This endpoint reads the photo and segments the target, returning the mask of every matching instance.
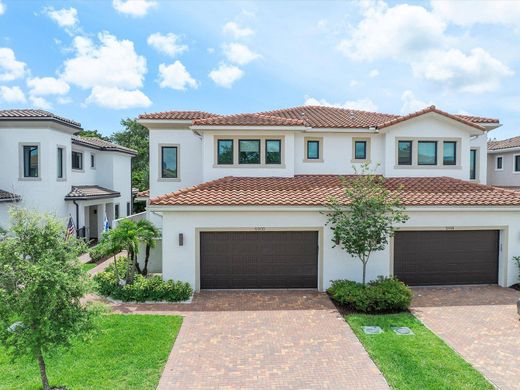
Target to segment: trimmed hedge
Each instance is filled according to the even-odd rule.
[[[340,304],[358,311],[367,313],[384,312],[396,312],[408,310],[410,306],[412,297],[412,290],[402,282],[394,278],[386,278],[381,277],[368,283],[364,286],[360,283],[347,280],[333,280],[331,286],[327,291],[331,298]]]
[[[100,295],[127,302],[161,301],[174,302],[187,301],[191,296],[193,291],[189,283],[169,280],[165,282],[160,275],[148,276],[136,275],[132,284],[122,286],[117,283],[114,271],[115,267],[112,263],[106,270],[94,276],[97,291]],[[120,258],[118,262],[118,275],[123,278],[126,273],[126,259]]]

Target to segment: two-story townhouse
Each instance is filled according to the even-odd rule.
[[[14,205],[50,213],[64,219],[66,224],[69,216],[73,219],[79,235],[96,240],[103,230],[105,215],[110,225],[114,219],[131,215],[132,204],[131,183],[131,158],[136,155],[135,151],[100,139],[82,137],[75,134],[82,130],[80,123],[40,110],[25,109],[21,110],[0,110],[0,167],[0,187],[3,191],[5,201],[0,203],[0,226],[9,227],[8,208]]]
[[[331,280],[343,278],[358,280],[362,277],[360,263],[334,245],[332,232],[326,224],[325,203],[332,194],[349,205],[343,194],[341,177],[349,178],[361,164],[368,163],[377,172],[383,175],[390,190],[399,191],[410,219],[397,232],[386,249],[373,255],[368,266],[368,276],[393,275],[412,285],[429,285],[495,283],[506,286],[514,283],[516,274],[512,257],[520,253],[520,194],[485,185],[487,170],[487,131],[501,125],[497,119],[449,114],[432,106],[413,114],[402,116],[328,107],[305,106],[267,112],[231,115],[218,115],[197,111],[174,111],[141,115],[139,121],[150,130],[150,181],[148,212],[162,215],[161,266],[164,278],[188,281],[197,289],[232,288],[328,288]]]
[[[488,169],[487,180],[490,185],[509,188],[516,190],[520,189],[520,136],[500,141],[494,140],[488,142]]]

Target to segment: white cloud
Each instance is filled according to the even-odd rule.
[[[349,86],[352,88],[357,87],[359,85],[359,81],[355,80],[351,80],[349,83]]]
[[[9,48],[0,48],[0,81],[11,81],[24,76],[26,69],[26,63],[16,60],[15,54],[13,50]]]
[[[512,70],[481,48],[476,48],[471,50],[469,56],[457,49],[453,49],[446,51],[430,51],[421,61],[412,63],[412,68],[415,75],[431,81],[442,83],[459,92],[479,93],[492,91],[498,88],[502,78],[510,76],[514,74]]]
[[[401,99],[403,104],[400,110],[402,114],[407,114],[418,111],[427,107],[433,105],[433,103],[424,101],[417,98],[414,93],[410,89],[403,92]]]
[[[369,76],[370,78],[374,78],[378,76],[379,76],[380,73],[378,69],[373,69],[369,72]]]
[[[157,2],[153,0],[113,0],[112,4],[113,4],[114,9],[123,14],[129,15],[133,17],[142,17],[146,15],[150,9],[157,7]]]
[[[0,86],[0,101],[8,103],[26,103],[25,95],[21,88],[18,86],[9,87],[5,86]]]
[[[34,107],[46,110],[52,109],[53,107],[51,103],[45,99],[41,97],[35,96],[30,96],[30,98],[29,98],[31,102]]]
[[[158,33],[154,33],[149,36],[147,40],[148,45],[152,46],[153,48],[162,53],[173,57],[184,52],[188,50],[188,46],[183,44],[179,44],[180,37],[172,33],[164,34]]]
[[[190,74],[185,67],[181,62],[177,60],[172,64],[168,65],[164,64],[159,64],[159,84],[161,88],[171,88],[175,90],[184,90],[189,87],[192,88],[198,88],[198,82],[192,78]]]
[[[238,39],[250,36],[254,34],[254,32],[252,29],[245,27],[241,27],[235,22],[230,21],[226,23],[223,27],[223,32],[232,36],[236,39]]]
[[[59,96],[57,100],[58,104],[63,104],[61,105],[68,104],[69,104],[73,102],[72,98],[68,97],[69,96],[63,97]]]
[[[371,99],[367,98],[360,99],[356,100],[348,100],[343,103],[331,103],[324,99],[318,99],[311,97],[305,97],[304,105],[323,106],[342,108],[357,110],[370,111],[377,111],[378,107]]]
[[[239,67],[232,65],[224,64],[220,64],[218,68],[213,70],[209,73],[209,77],[219,86],[229,88],[238,80],[243,77],[244,73]]]
[[[513,26],[517,26],[520,15],[520,1],[504,0],[482,1],[478,2],[465,0],[458,0],[456,1],[432,1],[432,8],[434,13],[440,18],[457,25],[467,27],[476,24],[501,24]]]
[[[139,56],[135,51],[133,42],[129,40],[119,40],[111,34],[106,32],[98,34],[100,45],[96,46],[89,38],[79,36],[74,38],[75,57],[65,61],[62,78],[66,81],[85,89],[92,88],[96,86],[117,87],[131,90],[142,86],[145,73],[147,73],[146,60],[143,56]]]
[[[66,28],[71,28],[76,26],[79,21],[77,15],[77,10],[74,8],[65,9],[67,8],[56,10],[52,7],[44,8],[44,12],[55,22],[61,27]]]
[[[102,107],[113,109],[125,109],[141,107],[149,107],[152,103],[150,99],[140,90],[126,90],[116,87],[111,87],[97,86],[92,89],[90,96],[86,99],[87,105],[92,103]]]
[[[231,43],[227,44],[224,44],[223,47],[224,54],[229,61],[236,64],[240,65],[244,65],[252,61],[261,57],[260,55],[252,51],[245,45],[238,43]]]
[[[30,89],[30,95],[36,96],[53,95],[65,95],[69,92],[70,88],[68,84],[64,80],[51,77],[36,77],[34,78],[27,79],[27,85]]]
[[[0,1],[0,15],[3,15],[5,13],[6,7],[1,0]]]

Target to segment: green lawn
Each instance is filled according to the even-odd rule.
[[[493,387],[485,378],[438,337],[429,330],[409,312],[400,314],[380,315],[369,315],[355,314],[346,316],[347,321],[363,344],[371,357],[378,366],[392,388],[397,389],[493,389]],[[396,334],[392,331],[391,326],[409,326],[416,335],[405,336]],[[368,335],[362,332],[362,327],[370,325],[377,325],[383,329],[384,333],[376,335]]]
[[[161,373],[182,323],[182,316],[130,315],[103,315],[99,321],[99,332],[88,342],[76,342],[70,350],[60,355],[47,358],[48,375],[52,386],[65,386],[69,389],[156,389]],[[36,362],[25,360],[13,363],[5,356],[4,350],[0,349],[0,389],[36,389],[41,388],[38,369]]]
[[[96,267],[98,265],[95,263],[84,263],[82,266],[82,267],[84,271],[88,271]]]

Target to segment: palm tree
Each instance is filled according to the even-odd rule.
[[[145,254],[145,260],[143,269],[140,273],[145,276],[147,275],[148,271],[148,266],[150,254],[150,250],[156,246],[156,240],[160,235],[160,231],[156,228],[154,224],[148,220],[143,219],[137,222],[138,236],[139,240],[146,245]]]
[[[119,245],[127,249],[127,257],[128,267],[126,277],[126,284],[132,284],[134,279],[136,268],[139,272],[139,267],[137,263],[137,256],[139,248],[138,228],[136,222],[126,219],[118,223],[117,227],[113,229],[112,237],[117,244],[113,245]]]
[[[106,233],[102,237],[101,244],[106,245],[110,250],[113,255],[114,261],[114,272],[116,280],[116,283],[119,283],[120,279],[118,272],[117,256],[125,247],[124,238],[121,230],[113,229]]]

